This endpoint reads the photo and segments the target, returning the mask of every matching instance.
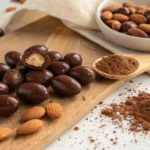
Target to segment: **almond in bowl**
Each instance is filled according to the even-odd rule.
[[[139,0],[134,0],[131,2],[124,0],[109,0],[101,3],[97,10],[96,19],[96,20],[101,32],[112,42],[126,48],[134,50],[146,51],[150,51],[149,46],[150,48],[150,38],[149,40],[150,34],[150,1],[144,0],[143,1]]]

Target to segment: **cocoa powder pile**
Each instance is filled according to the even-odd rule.
[[[137,95],[139,96],[128,97],[126,101],[118,104],[110,104],[110,107],[108,108],[104,108],[101,113],[104,115],[105,115],[112,118],[112,120],[116,120],[120,121],[124,120],[129,119],[129,130],[138,132],[141,131],[145,131],[145,130],[149,131],[150,129],[150,93],[141,92]]]
[[[101,58],[103,59],[102,60],[97,62],[96,64],[96,68],[101,71],[107,73],[111,75],[127,75],[132,73],[138,69],[139,65],[138,61],[133,58],[129,57],[127,57],[120,55],[110,55],[106,57]]]

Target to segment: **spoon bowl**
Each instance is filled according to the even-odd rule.
[[[139,66],[138,69],[134,72],[130,74],[126,75],[112,75],[99,70],[99,69],[96,68],[96,63],[102,60],[102,57],[100,58],[99,58],[93,62],[93,69],[101,76],[109,79],[116,80],[126,79],[129,80],[127,79],[132,78],[145,72],[148,72],[150,69],[150,55],[132,54],[126,54],[121,56],[130,57],[135,59],[139,62]],[[103,58],[106,57],[107,57],[109,56],[104,56]]]

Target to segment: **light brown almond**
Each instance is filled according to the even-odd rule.
[[[146,23],[147,20],[143,15],[139,14],[132,14],[131,16],[130,14],[129,20],[130,20],[138,24]]]
[[[145,32],[140,29],[136,28],[131,28],[128,30],[128,34],[133,36],[145,38],[148,38],[148,36]]]
[[[38,119],[42,118],[45,114],[45,108],[44,108],[40,106],[36,106],[26,111],[23,115],[21,119],[21,121],[24,121],[22,122],[27,121],[33,119]]]
[[[16,131],[18,135],[24,135],[34,133],[41,129],[44,125],[44,122],[38,119],[32,119],[34,120],[30,120],[26,122],[19,127],[18,127],[17,131]]]
[[[117,20],[106,20],[105,23],[107,25],[110,27],[112,27],[112,23]]]
[[[133,7],[129,7],[128,9],[129,9],[131,14],[134,14],[136,11],[137,10]]]
[[[118,21],[114,21],[112,24],[112,29],[118,31],[120,31],[121,25],[122,24]]]
[[[9,12],[14,11],[18,8],[14,7],[10,7],[6,9],[6,12]]]
[[[140,29],[145,32],[148,33],[150,33],[150,24],[140,24],[139,26],[139,30]]]
[[[108,20],[112,19],[113,15],[114,14],[110,11],[104,11],[101,16],[103,20]]]
[[[136,4],[135,9],[140,10],[147,10],[148,6],[144,5],[137,5]]]
[[[116,20],[120,22],[124,22],[129,20],[129,17],[125,15],[121,14],[114,14],[113,19],[114,20]]]
[[[47,115],[52,119],[57,119],[61,117],[63,113],[63,109],[61,105],[57,103],[53,102],[48,104],[47,103],[46,109]]]
[[[114,12],[123,6],[122,5],[121,3],[113,3],[111,4],[110,4],[104,7],[103,10],[104,11],[109,11]]]
[[[9,128],[0,127],[0,141],[4,140],[8,138],[13,134],[13,130]]]
[[[125,2],[124,2],[123,6],[126,7],[133,7],[137,6],[133,3],[129,1]]]

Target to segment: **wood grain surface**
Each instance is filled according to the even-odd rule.
[[[51,143],[71,127],[87,114],[98,104],[107,96],[123,84],[126,80],[115,81],[109,80],[98,76],[96,81],[90,85],[83,88],[81,93],[75,97],[71,97],[67,98],[58,96],[50,89],[50,95],[48,100],[40,105],[44,106],[50,101],[56,101],[62,105],[64,109],[64,113],[62,117],[56,121],[52,121],[46,116],[42,119],[45,123],[45,127],[38,132],[34,134],[25,136],[16,136],[15,134],[10,138],[5,141],[0,142],[0,150],[40,150],[44,149],[47,145]],[[54,18],[50,17],[45,17],[40,20],[17,31],[9,34],[0,39],[0,59],[3,63],[5,53],[12,50],[22,52],[30,46],[37,44],[46,44],[49,48],[49,50],[54,50],[58,51],[64,55],[70,52],[76,52],[81,54],[83,58],[83,65],[91,67],[94,60],[104,55],[110,54],[110,52],[86,39],[78,34],[65,27],[60,21]],[[32,107],[21,104],[21,106],[17,112],[12,116],[8,118],[0,118],[0,125],[5,127],[9,127],[15,130],[19,125],[21,116],[26,109]],[[83,95],[86,98],[83,101]]]

